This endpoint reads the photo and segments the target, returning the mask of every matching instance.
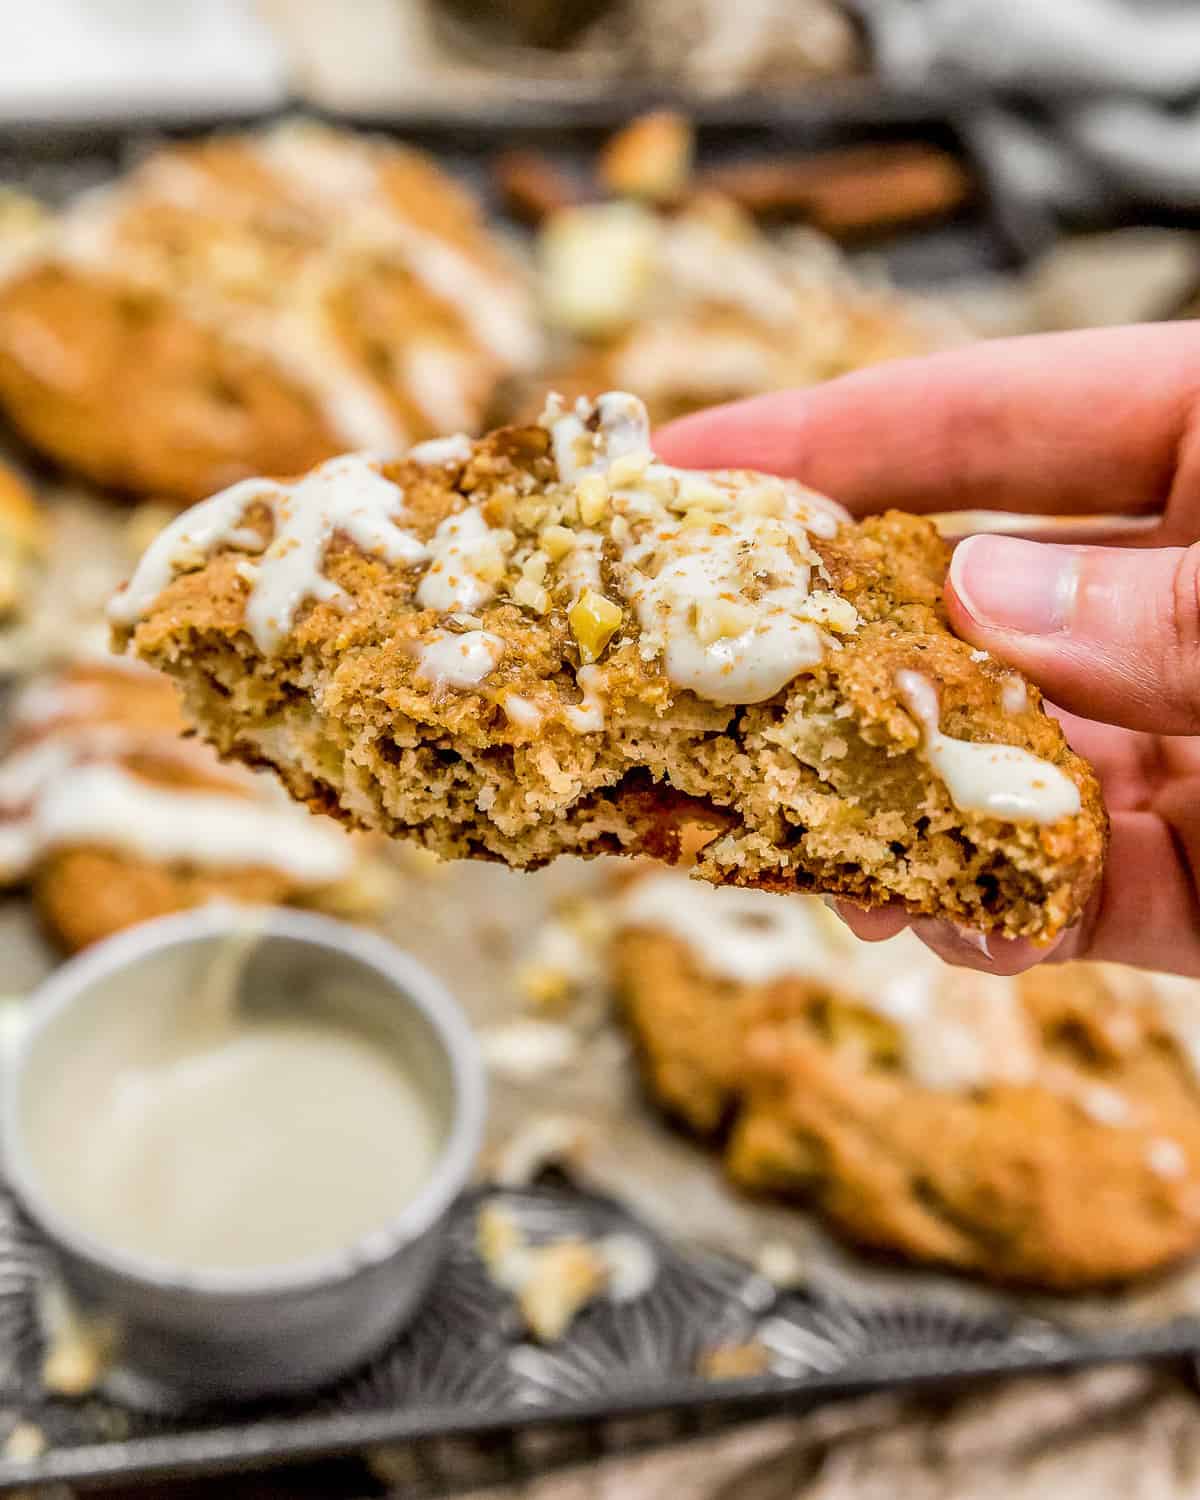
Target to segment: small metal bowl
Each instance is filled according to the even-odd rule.
[[[34,996],[29,1025],[9,1055],[2,1119],[5,1173],[22,1204],[57,1253],[65,1284],[84,1311],[113,1320],[119,1332],[119,1387],[157,1405],[280,1393],[317,1385],[350,1368],[384,1345],[416,1311],[440,1258],[447,1210],[468,1180],[479,1148],[485,1109],[485,1076],[470,1026],[448,992],[419,964],[378,937],[327,918],[285,910],[214,906],[144,924],[102,943],[61,967]],[[191,996],[222,945],[249,932],[255,939],[237,979],[237,1004],[252,1013],[346,1023],[402,1056],[438,1113],[443,1130],[442,1148],[427,1182],[384,1226],[326,1256],[262,1269],[193,1271],[112,1248],[71,1223],[40,1179],[26,1135],[39,1084],[74,1050],[96,1045],[139,1014],[161,1026],[167,1009]]]

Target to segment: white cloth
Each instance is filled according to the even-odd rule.
[[[281,48],[249,0],[0,0],[0,124],[64,122],[145,116],[155,119],[198,115],[256,112],[281,105],[287,98],[285,59]]]
[[[894,82],[909,87],[964,84],[988,91],[994,102],[979,115],[977,141],[1010,188],[1054,207],[1084,212],[1128,200],[1200,207],[1200,7],[1194,0],[856,0],[872,32],[881,71]]]

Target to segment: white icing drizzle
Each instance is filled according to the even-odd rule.
[[[60,683],[56,686],[84,717],[27,717],[17,724],[18,731],[34,736],[0,761],[0,879],[21,879],[49,849],[95,842],[137,857],[175,859],[197,866],[275,868],[303,883],[324,883],[345,877],[352,869],[352,845],[339,828],[325,825],[277,794],[274,785],[240,768],[220,764],[206,746],[164,729],[145,728],[104,715],[101,683]],[[126,764],[135,755],[172,763],[218,783],[201,790],[162,785],[133,775]],[[89,687],[97,697],[91,708],[66,696],[73,687]],[[48,703],[56,683],[38,684],[40,700]]]
[[[437,631],[421,646],[416,674],[418,678],[463,689],[477,689],[498,665],[504,653],[505,643],[501,637],[483,630],[473,630],[460,634]]]
[[[403,505],[403,492],[362,455],[346,455],[327,462],[293,485],[247,479],[180,515],[152,541],[125,590],[109,604],[110,619],[129,625],[142,617],[177,573],[202,565],[209,553],[222,544],[257,551],[262,545],[257,533],[241,524],[246,511],[255,500],[267,503],[274,518],[274,535],[249,572],[245,618],[247,628],[262,651],[272,653],[293,624],[300,606],[309,599],[346,605],[349,596],[321,572],[325,550],[336,531],[344,533],[365,551],[406,567],[427,557],[426,547],[395,520]]]
[[[646,540],[626,552],[625,596],[635,604],[644,634],[664,641],[664,664],[670,681],[711,701],[726,704],[756,703],[772,697],[798,674],[822,662],[829,638],[823,623],[836,619],[845,632],[857,626],[857,615],[847,603],[821,591],[809,593],[809,578],[819,559],[810,544],[805,526],[799,519],[739,515],[719,518],[706,528],[677,524],[655,528]]]
[[[906,670],[897,673],[896,684],[906,705],[922,727],[924,752],[932,769],[940,776],[956,806],[962,811],[1015,822],[1053,823],[1079,812],[1081,803],[1079,788],[1061,769],[1020,747],[959,740],[940,732],[938,699],[934,684],[917,672]]]
[[[659,255],[668,285],[696,299],[739,307],[751,318],[773,327],[790,324],[797,315],[796,288],[782,262],[776,263],[768,259],[753,241],[745,245],[697,216],[683,216],[670,224],[660,238]]]
[[[11,709],[11,723],[17,731],[37,731],[57,720],[87,716],[95,713],[103,707],[104,689],[93,681],[73,681],[53,677],[30,682],[18,695]]]
[[[152,543],[127,588],[109,608],[113,620],[133,625],[179,571],[195,567],[219,544],[261,553],[237,568],[247,587],[245,625],[265,654],[275,650],[308,599],[347,606],[345,593],[321,572],[325,548],[336,531],[367,551],[403,566],[426,564],[416,586],[416,603],[425,610],[475,612],[492,601],[503,583],[517,604],[543,613],[556,601],[570,607],[588,587],[603,593],[601,552],[613,559],[610,584],[640,620],[642,658],[660,657],[671,682],[719,705],[762,702],[822,659],[860,624],[850,603],[817,583],[824,569],[811,537],[832,537],[847,518],[839,506],[787,480],[729,472],[700,473],[676,469],[652,459],[646,408],[634,397],[615,391],[567,412],[555,401],[545,414],[563,485],[574,485],[581,526],[567,534],[567,548],[519,555],[520,586],[505,578],[518,540],[510,530],[490,526],[481,508],[474,504],[443,518],[426,545],[401,525],[403,494],[365,454],[333,459],[293,486],[246,480],[179,517]],[[589,669],[578,678],[585,702],[564,712],[565,721],[582,734],[604,728],[603,673]],[[457,438],[413,450],[418,462],[456,462],[471,452],[464,439]],[[242,519],[253,501],[266,503],[275,521],[267,548]]]
[[[582,666],[575,676],[583,695],[581,704],[566,707],[563,712],[567,724],[578,733],[602,732],[606,723],[606,703],[601,691],[602,676],[597,666]]]
[[[616,517],[638,525],[621,547],[621,593],[637,609],[644,645],[661,651],[667,675],[674,684],[724,705],[767,700],[801,672],[817,665],[834,642],[833,631],[849,633],[858,627],[858,615],[843,598],[809,585],[821,562],[810,541],[810,532],[829,537],[846,517],[840,508],[790,482],[722,472],[702,473],[679,470],[654,461],[649,449],[649,424],[643,403],[622,393],[610,393],[597,401],[594,428],[585,402],[569,412],[552,403],[544,416],[560,477],[574,484],[592,474],[605,475]],[[756,508],[743,504],[749,491],[755,492]],[[710,523],[697,525],[698,513],[711,513]],[[570,564],[581,571],[587,555]]]
[[[336,531],[344,533],[366,552],[407,567],[426,557],[426,547],[394,519],[403,504],[403,490],[385,478],[372,463],[358,455],[346,455],[327,462],[293,486],[280,486],[272,502],[275,527],[273,539],[257,564],[257,578],[250,590],[245,613],[248,629],[263,652],[273,651],[292,626],[300,606],[309,599],[346,605],[350,597],[321,572],[325,550]]]
[[[345,280],[348,256],[387,257],[401,262],[433,295],[456,311],[484,359],[494,359],[504,371],[531,368],[540,356],[540,338],[521,279],[502,264],[491,265],[481,237],[478,256],[412,221],[387,186],[381,164],[393,148],[307,124],[288,123],[241,140],[245,148],[285,189],[291,202],[263,205],[252,184],[236,184],[179,155],[155,155],[120,185],[82,195],[38,246],[39,255],[15,259],[7,274],[42,256],[165,294],[188,316],[270,359],[314,399],[331,429],[346,446],[396,452],[408,442],[403,422],[380,380],[346,354],[330,316],[331,295]],[[422,346],[406,374],[411,395],[435,427],[472,426],[478,417],[475,385],[487,374],[469,349],[456,356],[459,366]],[[200,275],[181,267],[170,244],[160,245],[123,233],[126,218],[143,203],[158,203],[211,220],[223,237],[199,241]],[[293,250],[300,256],[298,268],[281,281],[256,220],[268,213],[286,227],[294,220]]]
[[[1186,977],[1163,973],[1149,973],[1106,963],[1103,970],[1109,992],[1125,1003],[1137,1003],[1151,997],[1162,1024],[1196,1079],[1200,1083],[1200,983]]]
[[[130,774],[114,764],[86,764],[55,781],[38,802],[32,823],[38,848],[97,843],[155,861],[193,863],[216,868],[269,868],[281,871],[305,884],[324,885],[346,877],[351,869],[351,848],[341,835],[295,814],[294,810],[208,792],[159,788]]]
[[[573,484],[586,474],[604,472],[611,463],[622,457],[644,454],[649,459],[651,455],[649,418],[645,405],[639,398],[620,391],[612,391],[599,396],[593,406],[582,397],[572,410],[564,410],[560,396],[551,396],[540,419],[550,432],[552,450],[560,481]],[[594,410],[596,421],[594,428],[587,424]]]
[[[56,778],[87,762],[144,754],[211,775],[216,769],[233,786],[255,785],[249,774],[234,767],[216,763],[205,746],[170,733],[142,730],[120,722],[86,721],[57,727],[10,753],[0,764],[0,814],[27,808]]]
[[[997,1083],[1021,1084],[1034,1078],[1035,1062],[1031,1036],[1013,979],[949,969],[909,932],[878,944],[858,944],[818,901],[768,896],[758,892],[711,887],[676,873],[663,873],[636,882],[621,899],[619,924],[663,931],[683,941],[704,971],[739,984],[759,985],[796,975],[825,983],[891,1023],[900,1035],[907,1070],[914,1080],[929,1088],[961,1090]]]
[[[300,196],[343,208],[351,205],[356,211],[353,227],[357,243],[378,251],[389,250],[402,256],[413,275],[437,297],[455,307],[482,344],[511,369],[531,368],[539,356],[539,342],[524,301],[510,278],[488,270],[458,248],[407,219],[392,195],[386,192],[370,143],[308,125],[284,125],[257,137],[255,150],[266,165],[285,179]]]
[[[1098,1123],[1116,1127],[1128,1124],[1132,1115],[1128,1099],[1118,1091],[1104,1084],[1092,1083],[1080,1088],[1076,1095],[1078,1103],[1085,1114]]]
[[[188,316],[273,361],[315,399],[332,431],[348,445],[395,451],[408,441],[400,418],[372,377],[345,358],[327,312],[327,296],[337,281],[337,242],[323,248],[309,247],[310,260],[301,274],[289,280],[286,297],[248,298],[238,286],[224,287],[220,279],[180,278],[171,261],[144,244],[126,243],[119,234],[123,215],[134,202],[147,196],[220,218],[242,218],[238,192],[182,160],[151,159],[128,185],[97,190],[81,198],[63,220],[50,255],[82,270],[121,278],[169,295]],[[244,239],[225,248],[227,264],[253,261],[256,249]],[[218,263],[210,258],[208,267],[218,271]]]
[[[427,440],[412,447],[406,455],[408,459],[425,466],[435,466],[466,463],[472,456],[472,444],[470,438],[464,433],[458,433],[447,437]]]
[[[491,529],[479,509],[468,508],[444,519],[437,528],[429,546],[429,565],[417,588],[417,601],[422,607],[440,610],[475,610],[487,603],[495,596],[497,582],[503,571],[505,560],[514,543],[511,533]]]
[[[267,499],[279,486],[266,479],[246,479],[181,513],[155,537],[143,555],[128,585],[109,602],[108,617],[118,624],[132,625],[147,612],[178,572],[201,567],[210,553],[221,544],[249,551],[261,551],[262,541],[254,530],[240,525],[247,509],[254,501]]]
[[[398,413],[374,379],[347,359],[329,322],[319,277],[313,276],[298,289],[296,304],[263,311],[248,309],[225,328],[224,321],[199,294],[180,296],[185,309],[199,320],[220,325],[231,340],[273,360],[286,375],[314,396],[331,431],[349,447],[390,453],[403,451],[409,437]]]
[[[526,697],[510,691],[501,699],[501,705],[509,721],[519,727],[532,730],[540,727],[543,721],[543,714],[536,704]]]
[[[623,926],[652,928],[666,932],[684,942],[709,973],[740,983],[758,985],[799,973],[831,978],[834,967],[844,964],[851,951],[851,940],[838,934],[835,920],[819,903],[801,899],[778,900],[734,887],[713,887],[680,874],[661,872],[633,882],[620,901],[619,918]]]
[[[1014,716],[1026,711],[1028,704],[1028,694],[1025,682],[1018,676],[1014,674],[1005,679],[1001,689],[1001,705],[1005,713]]]
[[[471,355],[433,343],[413,344],[404,351],[403,362],[407,382],[412,398],[435,430],[451,432],[472,425],[474,410],[472,395],[477,382],[476,363]]]
[[[771,358],[762,344],[743,337],[710,334],[694,329],[683,330],[671,324],[649,323],[635,329],[617,356],[613,373],[620,382],[650,398],[659,393],[681,391],[718,394],[764,389],[770,384]]]
[[[603,538],[600,533],[591,530],[577,532],[575,544],[571,551],[563,558],[558,567],[558,578],[567,584],[569,601],[573,603],[588,588],[602,592],[601,567],[601,557]]]
[[[1188,1171],[1188,1159],[1182,1147],[1175,1140],[1163,1137],[1152,1139],[1146,1148],[1146,1164],[1153,1173],[1168,1180],[1177,1180],[1186,1176]]]

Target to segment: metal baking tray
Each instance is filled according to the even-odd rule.
[[[944,220],[901,228],[871,241],[860,253],[885,265],[897,283],[918,287],[1018,267],[1047,245],[1046,221],[993,181],[964,127],[971,101],[955,95],[923,95],[883,89],[863,79],[777,97],[709,101],[683,106],[697,124],[697,163],[702,167],[865,144],[908,141],[940,146],[962,162],[978,188],[966,206]],[[643,109],[663,102],[661,97],[632,92],[593,100],[535,105],[514,103],[471,112],[416,114],[399,122],[390,115],[298,108],[296,112],[337,125],[370,130],[426,148],[479,192],[494,215],[501,214],[488,173],[488,160],[501,150],[533,146],[567,166],[590,162],[605,139]],[[0,126],[0,183],[22,187],[53,204],[110,179],[122,166],[162,141],[189,137],[209,130],[259,126],[290,111],[250,118],[74,123],[51,127]]]
[[[476,1439],[442,1450],[444,1465],[495,1461],[501,1478],[556,1461],[555,1428],[585,1424],[602,1451],[605,1426],[662,1413],[714,1424],[734,1413],[802,1407],[820,1399],[885,1387],[926,1385],[1104,1361],[1184,1356],[1200,1344],[1200,1319],[1182,1319],[1151,1329],[1073,1333],[1034,1317],[975,1316],[958,1309],[886,1299],[853,1300],[782,1291],[733,1258],[668,1243],[610,1199],[559,1183],[501,1194],[531,1239],[602,1235],[618,1229],[646,1238],[658,1257],[659,1273],[647,1294],[626,1304],[599,1302],[584,1310],[561,1343],[543,1349],[526,1341],[510,1300],[492,1285],[473,1248],[477,1192],[463,1199],[455,1213],[446,1263],[417,1322],[366,1368],[308,1398],[182,1411],[140,1411],[100,1393],[72,1402],[46,1396],[38,1382],[42,1341],[37,1307],[50,1275],[41,1243],[0,1191],[0,1436],[15,1418],[38,1424],[50,1443],[44,1457],[29,1464],[0,1459],[0,1488],[33,1482],[143,1480],[204,1474],[423,1441],[425,1475],[436,1478],[438,1459],[429,1439]],[[733,1381],[704,1379],[696,1371],[704,1350],[755,1338],[767,1348],[771,1372]],[[637,1434],[621,1426],[622,1442]]]

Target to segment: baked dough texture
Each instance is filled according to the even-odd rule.
[[[295,121],[255,133],[221,135],[163,148],[114,185],[82,196],[22,254],[0,259],[0,405],[31,444],[97,483],[139,494],[193,501],[247,474],[295,474],[349,447],[400,453],[409,442],[462,428],[478,429],[499,381],[536,363],[540,341],[524,279],[485,226],[472,198],[418,151]]]
[[[884,360],[927,353],[963,340],[966,333],[946,311],[889,287],[864,283],[834,244],[810,229],[771,238],[726,200],[705,197],[676,215],[625,202],[564,207],[540,231],[539,256],[541,300],[547,322],[566,342],[519,411],[536,412],[549,389],[572,400],[614,388],[634,390],[645,400],[655,426],[703,407],[776,390],[811,385]]]
[[[940,597],[948,555],[930,522],[895,512],[854,523],[835,504],[791,482],[748,473],[690,474],[653,461],[642,404],[618,392],[478,441],[431,445],[398,463],[340,458],[295,485],[241,486],[186,514],[156,540],[110,609],[118,644],[177,678],[189,720],[227,756],[274,767],[295,797],[355,825],[418,841],[444,857],[482,857],[532,869],[560,854],[642,853],[676,860],[683,825],[709,826],[695,873],[713,883],[836,893],[868,906],[892,900],[975,929],[1047,940],[1079,917],[1101,867],[1107,826],[1094,773],[1069,747],[1032,686],[951,634]]]
[[[1043,965],[1015,979],[949,969],[906,933],[881,945],[859,945],[819,904],[705,889],[669,873],[633,883],[618,924],[612,959],[621,1008],[636,1040],[649,1092],[671,1116],[720,1149],[729,1177],[745,1188],[814,1206],[840,1234],[860,1245],[1008,1282],[1064,1291],[1097,1288],[1156,1271],[1200,1246],[1200,985],[1107,965]]]
[[[0,765],[0,884],[29,884],[39,918],[56,944],[72,952],[141,921],[218,899],[259,904],[304,904],[348,915],[363,914],[371,898],[366,862],[351,839],[276,796],[274,786],[236,767],[224,766],[202,742],[185,740],[175,690],[164,676],[128,665],[80,664],[32,682],[18,697],[11,718],[11,739]]]

